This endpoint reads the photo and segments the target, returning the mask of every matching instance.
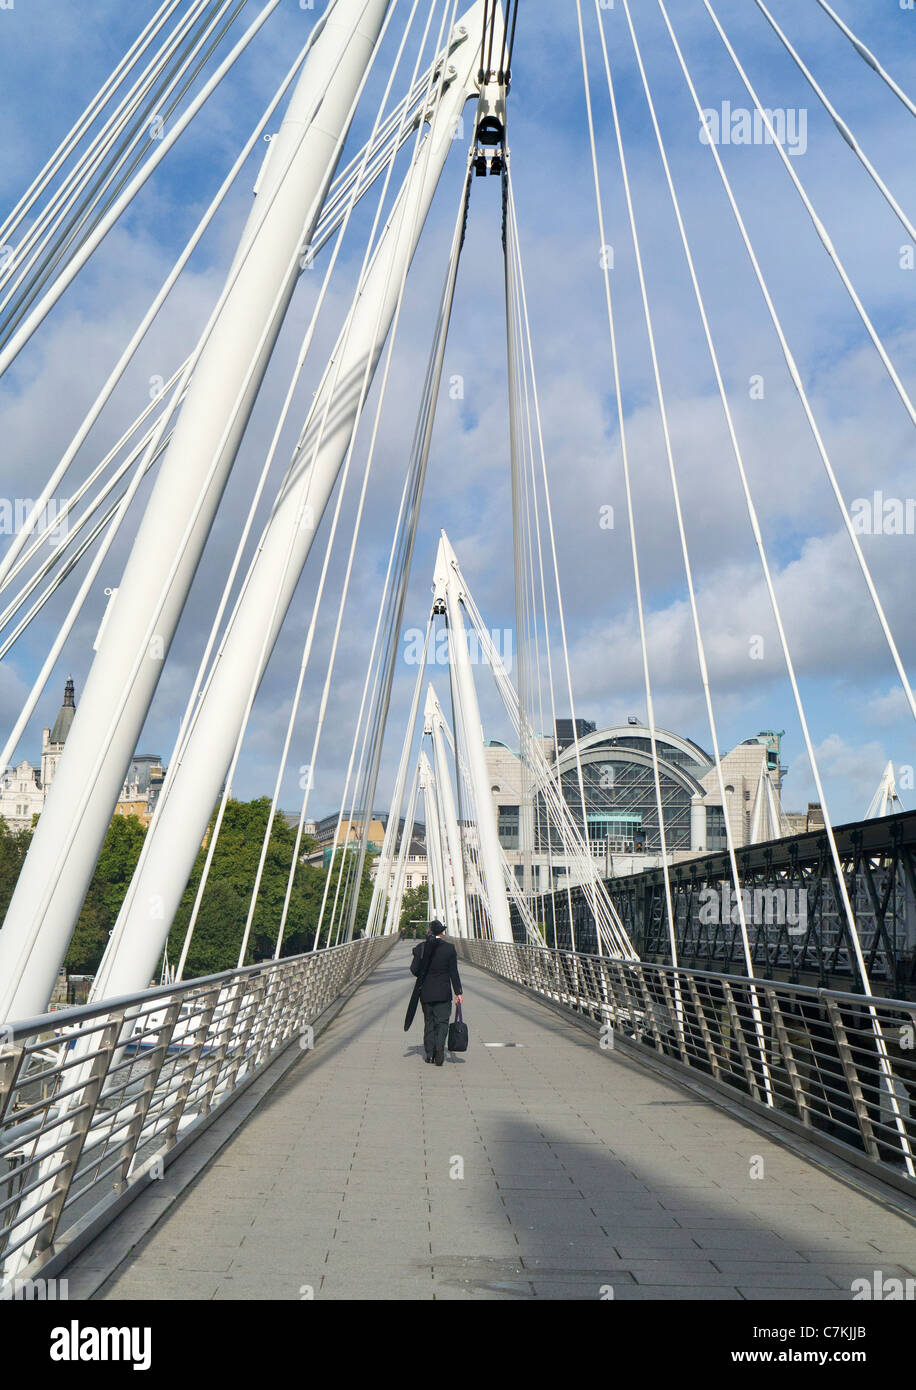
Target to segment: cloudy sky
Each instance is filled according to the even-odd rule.
[[[837,506],[655,0],[630,2],[739,434],[834,821],[861,817],[888,758],[899,768],[904,806],[913,807],[914,728]],[[646,715],[632,568],[574,0],[522,0],[509,114],[511,151],[577,714],[605,724]],[[623,10],[619,0],[601,10],[618,100],[722,751],[763,729],[785,730],[785,805],[799,809],[815,792]],[[33,496],[51,470],[322,8],[286,0],[0,383],[4,496]],[[846,500],[916,496],[911,420],[773,147],[728,143],[720,150]],[[475,181],[404,628],[424,626],[439,529],[447,531],[490,628],[515,627],[499,180]],[[657,722],[711,747],[637,273],[592,0],[583,1],[621,367]],[[791,160],[907,390],[916,395],[915,274],[908,236],[751,0],[712,0],[716,12],[766,107],[791,112],[797,139]],[[462,146],[456,141],[410,275],[374,459],[354,581],[310,809],[317,815],[337,810],[462,177]],[[151,0],[18,0],[0,11],[0,80],[4,117],[0,208],[13,205],[156,7]],[[301,280],[142,736],[142,748],[168,757],[324,266]],[[815,1],[771,0],[769,6],[906,212],[916,218],[913,116],[865,65]],[[71,471],[78,482],[147,403],[152,379],[170,375],[190,350],[216,300],[249,206],[260,152],[254,155]],[[314,549],[259,695],[233,790],[244,797],[271,793],[327,529]],[[354,457],[330,581],[280,804],[298,810],[298,767],[308,760],[376,398],[373,393]],[[285,466],[352,293],[376,203],[371,193],[353,219],[277,459],[276,480]],[[705,108],[746,110],[749,96],[701,0],[668,0],[668,10]],[[53,721],[67,674],[83,686],[107,588],[117,584],[137,518],[127,521],[18,751],[36,761],[42,725]],[[835,6],[908,92],[916,94],[916,13],[892,0],[836,0]],[[905,663],[914,668],[913,535],[870,534],[861,543]],[[0,720],[9,728],[65,610],[65,587],[0,668]],[[376,805],[386,806],[415,671],[401,655]],[[368,132],[410,3],[401,0],[347,152]],[[487,736],[508,738],[507,725],[486,677],[479,686]]]

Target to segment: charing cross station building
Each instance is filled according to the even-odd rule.
[[[824,823],[818,806],[812,803],[804,813],[785,813],[780,793],[785,772],[780,759],[781,732],[763,731],[721,756],[724,799],[713,757],[690,739],[656,728],[655,741],[661,796],[657,796],[650,729],[636,721],[600,730],[588,720],[559,719],[553,735],[538,736],[544,756],[559,775],[565,801],[593,858],[599,861],[606,877],[629,874],[662,865],[662,841],[657,804],[661,803],[668,861],[675,863],[698,854],[726,849],[726,816],[735,848],[817,828]],[[503,743],[489,741],[486,754],[501,844],[523,892],[545,892],[577,881],[581,874],[570,864],[537,790],[525,789],[521,758]]]

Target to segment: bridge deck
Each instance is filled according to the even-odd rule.
[[[906,1218],[741,1122],[615,1053],[605,1053],[577,1026],[480,971],[464,966],[472,1050],[439,1069],[422,1064],[419,1021],[407,1036],[401,1026],[408,988],[408,949],[398,946],[320,1036],[315,1051],[294,1068],[99,1291],[104,1298],[299,1299],[311,1288],[315,1298],[412,1299],[601,1298],[612,1285],[615,1299],[850,1299],[853,1278],[910,1277],[916,1272],[916,1230]],[[80,1260],[98,1266],[98,1241]],[[763,1177],[754,1178],[755,1156],[763,1161]],[[452,1176],[462,1159],[464,1178]]]

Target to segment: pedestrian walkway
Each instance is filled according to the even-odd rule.
[[[100,1290],[100,1298],[259,1299],[731,1299],[850,1300],[855,1279],[912,1278],[916,1272],[916,1228],[908,1219],[733,1117],[599,1044],[573,1023],[498,980],[462,964],[471,1049],[439,1068],[423,1064],[421,1019],[407,1035],[401,1026],[411,981],[408,944],[395,947],[318,1040]]]

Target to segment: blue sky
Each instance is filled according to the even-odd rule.
[[[903,770],[916,764],[912,726],[825,477],[654,0],[633,0],[634,15],[771,558],[834,820],[860,817],[888,758]],[[574,0],[522,0],[510,112],[510,139],[578,714],[605,724],[645,710]],[[723,750],[764,728],[786,729],[786,805],[797,809],[814,793],[620,0],[602,14],[616,84]],[[8,496],[31,495],[56,460],[304,37],[315,15],[287,0],[0,384],[2,467]],[[848,503],[877,489],[902,500],[916,493],[912,426],[772,147],[731,145],[721,151]],[[423,626],[439,528],[447,530],[490,627],[514,625],[498,180],[476,180],[444,374],[464,377],[464,400],[441,399],[404,626]],[[621,358],[657,721],[710,746],[633,254],[591,0],[583,0]],[[714,7],[768,107],[806,110],[807,150],[793,161],[909,391],[916,392],[915,271],[900,269],[905,234],[750,0],[714,0]],[[337,810],[384,568],[462,173],[460,147],[455,147],[411,273],[361,539],[360,564],[311,811]],[[0,15],[0,83],[5,121],[0,208],[13,204],[156,6],[93,0],[18,0]],[[141,743],[168,757],[222,581],[316,290],[303,276],[169,659]],[[815,4],[771,0],[770,6],[907,212],[916,217],[912,118]],[[248,207],[255,155],[76,464],[77,481],[147,402],[150,377],[169,374],[189,350],[217,295]],[[234,790],[244,796],[270,793],[320,563],[316,547],[259,695]],[[705,107],[747,107],[749,100],[700,0],[670,0],[668,8]],[[836,0],[835,6],[910,93],[916,93],[916,13],[890,0]],[[371,195],[353,221],[277,465],[290,453],[352,290],[375,205]],[[916,536],[863,536],[863,546],[904,658],[914,668],[913,560]],[[66,674],[83,684],[107,586],[117,583],[132,528],[127,525],[19,750],[35,759],[42,725],[53,721]],[[0,670],[0,717],[8,728],[47,647],[61,601],[36,622]],[[298,807],[295,770],[307,757],[335,614],[329,604],[321,625],[281,804]],[[378,804],[386,804],[415,669],[399,661]],[[508,737],[494,692],[480,683],[487,735]],[[370,82],[350,148],[370,126],[383,63]],[[600,528],[601,507],[614,506],[614,530]],[[764,636],[764,660],[750,659],[750,641]],[[749,381],[764,379],[764,399],[751,400]],[[351,484],[343,515],[352,519],[356,490]],[[332,566],[332,587],[342,576],[343,552]],[[364,426],[355,462],[366,460]],[[396,13],[389,46],[402,32]]]

